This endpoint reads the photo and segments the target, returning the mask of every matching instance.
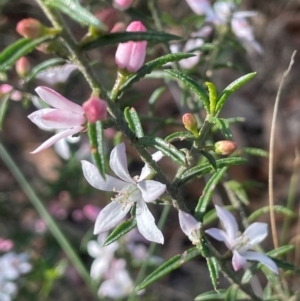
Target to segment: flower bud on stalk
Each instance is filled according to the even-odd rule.
[[[24,56],[17,61],[15,66],[17,74],[22,78],[29,74],[31,68],[30,67],[30,63],[28,59]]]
[[[114,7],[120,10],[125,10],[129,8],[132,4],[133,0],[114,0],[113,3]]]
[[[91,123],[96,123],[96,121],[101,120],[105,120],[107,116],[107,103],[103,100],[99,99],[98,97],[92,96],[90,99],[85,102],[84,102],[82,106],[86,116],[87,120]]]
[[[197,121],[194,115],[190,113],[187,113],[182,116],[182,121],[186,129],[192,133],[195,137],[197,137],[199,136],[198,131],[198,126]]]
[[[227,140],[222,140],[224,141],[219,141],[214,144],[214,151],[218,154],[225,155],[229,155],[233,153],[236,149],[237,148],[237,144],[235,142]]]
[[[137,42],[130,41],[125,43],[120,43],[116,52],[115,59],[119,69],[126,69],[132,73],[137,71],[143,64],[145,59],[146,53],[147,42],[143,41]],[[138,21],[130,23],[126,30],[128,32],[144,32],[147,30],[142,23]]]
[[[44,27],[38,20],[31,18],[26,18],[28,19],[24,19],[18,22],[16,29],[17,33],[26,38],[34,39],[39,37],[42,36]]]

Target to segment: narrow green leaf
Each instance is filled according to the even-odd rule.
[[[107,237],[103,246],[106,246],[112,243],[117,240],[121,237],[123,236],[134,228],[135,228],[137,224],[135,218],[130,218],[130,219],[125,221],[115,228],[111,234]]]
[[[178,131],[180,132],[175,132],[166,137],[165,140],[166,142],[171,143],[176,141],[191,140],[191,141],[194,140],[194,136],[191,132],[185,131]]]
[[[206,93],[202,87],[193,79],[184,73],[179,71],[173,70],[165,70],[165,72],[166,72],[175,78],[179,79],[184,85],[195,93],[203,103],[204,106],[207,112],[209,112],[209,99]]]
[[[166,156],[170,157],[173,160],[180,165],[184,165],[186,164],[186,160],[185,155],[174,146],[171,144],[158,137],[143,137],[139,139],[138,143],[144,146],[147,146],[154,147],[159,150]]]
[[[266,214],[270,212],[270,207],[268,206],[266,206],[259,209],[254,212],[248,217],[248,221],[252,223],[254,221],[259,217],[264,214]],[[273,207],[275,212],[278,213],[285,215],[289,217],[296,217],[297,215],[295,212],[283,206],[279,205],[276,205]]]
[[[256,72],[255,72],[244,75],[233,82],[225,88],[220,96],[216,106],[216,111],[217,115],[219,113],[228,97],[234,92],[249,81],[256,75]]]
[[[239,287],[237,285],[233,285],[229,287],[227,291],[225,296],[224,301],[235,301],[239,299],[237,299],[238,295]]]
[[[10,45],[1,52],[0,57],[0,71],[4,71],[12,67],[17,60],[23,56],[27,54],[32,52],[35,48],[44,42],[50,40],[54,38],[54,36],[50,35],[52,36],[47,35],[33,40],[31,39],[25,38],[21,39]]]
[[[282,260],[280,260],[276,258],[271,258],[276,264],[279,268],[281,268],[285,270],[291,271],[298,275],[300,275],[300,269],[294,265],[290,263],[286,262]]]
[[[220,289],[217,291],[212,291],[206,292],[197,296],[195,299],[195,301],[214,301],[221,300],[223,301],[226,295],[226,293],[227,289]]]
[[[172,271],[178,268],[183,264],[188,261],[200,255],[200,254],[199,250],[195,247],[193,247],[184,252],[184,253],[180,255],[176,255],[167,261],[158,268],[147,277],[144,280],[136,289],[138,291],[145,288],[154,282],[170,273]]]
[[[232,139],[232,135],[228,121],[226,119],[214,117],[211,116],[209,119],[209,122],[212,123],[218,127],[221,131],[224,136],[225,136],[227,140],[231,140]]]
[[[10,93],[8,93],[2,96],[0,100],[0,131],[2,131],[2,128],[4,120],[9,104]]]
[[[261,149],[248,147],[244,147],[242,150],[243,153],[248,154],[253,156],[268,157],[269,155],[267,151]]]
[[[185,59],[190,57],[194,55],[187,53],[177,53],[175,54],[169,54],[162,56],[147,63],[143,66],[134,74],[127,79],[120,89],[120,93],[126,90],[131,87],[134,83],[140,80],[140,79],[153,72],[153,70],[160,68],[164,65],[169,62],[174,62],[182,60],[180,59]]]
[[[91,13],[82,6],[81,6],[77,0],[46,0],[45,3],[48,7],[57,9],[67,15],[75,21],[83,25],[88,26],[93,26],[99,29],[105,30],[108,28],[104,24]]]
[[[88,133],[91,147],[92,151],[93,158],[101,176],[105,179],[106,175],[105,170],[105,158],[104,154],[105,154],[103,142],[103,136],[104,138],[103,131],[102,121],[98,121],[94,124],[88,123]]]
[[[207,257],[206,259],[209,272],[213,287],[217,292],[217,287],[219,279],[219,268],[217,259],[214,257]]]
[[[206,151],[200,150],[200,152],[208,161],[216,172],[217,169],[217,166],[215,158],[208,152]]]
[[[130,115],[134,125],[135,130],[134,131],[137,137],[140,138],[144,136],[144,134],[142,126],[138,115],[135,109],[133,108],[131,108],[129,112]]]
[[[181,176],[178,182],[178,186],[182,185],[183,184],[189,180],[195,177],[201,176],[205,174],[207,174],[213,171],[213,169],[209,162],[201,165],[199,165],[191,168],[184,172]],[[233,157],[231,158],[225,158],[216,160],[217,166],[218,169],[224,167],[228,167],[234,165],[238,165],[246,163],[247,161],[246,159],[238,157]]]
[[[149,104],[149,110],[152,114],[153,113],[155,104],[157,101],[165,91],[167,89],[164,87],[160,87],[156,89],[155,89],[151,95],[148,102]]]
[[[65,63],[65,60],[60,58],[52,58],[41,63],[34,67],[26,77],[23,81],[28,82],[35,78],[36,75],[42,71],[55,66]]]
[[[210,106],[209,104],[210,111],[209,109],[209,114],[214,115],[216,107],[217,100],[217,96],[218,97],[216,88],[214,84],[210,82],[206,82],[205,85],[207,86],[209,93],[209,100]]]
[[[195,218],[201,222],[203,221],[203,218],[207,210],[207,206],[208,206],[211,199],[216,186],[220,181],[227,170],[227,167],[222,167],[222,168],[217,171],[217,172],[213,174],[209,181],[207,183],[198,201],[197,205],[195,209]]]
[[[239,182],[234,180],[232,180],[224,183],[224,187],[232,204],[236,204],[240,202],[241,202],[247,206],[249,205],[249,202],[247,194],[244,188],[242,183]]]
[[[166,33],[160,32],[154,32],[149,31],[145,32],[119,32],[115,33],[105,34],[95,39],[90,41],[84,42],[80,45],[83,50],[91,50],[95,48],[102,47],[108,45],[112,45],[125,42],[132,41],[150,41],[157,44],[163,42],[167,42],[173,40],[177,40],[181,39],[181,37],[174,35]],[[189,55],[189,57],[193,55]]]

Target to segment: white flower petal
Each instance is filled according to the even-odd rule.
[[[137,185],[142,194],[143,200],[146,202],[152,202],[154,201],[163,194],[166,189],[166,185],[163,184],[157,181],[149,180],[145,180],[147,181],[142,181],[137,183]]]
[[[79,114],[72,112],[68,111],[64,111],[56,109],[53,109],[52,111],[42,115],[41,117],[43,124],[50,128],[56,129],[65,128],[70,128],[75,126],[79,126],[85,123],[85,118],[83,114]]]
[[[179,220],[180,226],[183,232],[188,236],[190,236],[193,231],[200,229],[200,224],[192,215],[185,212],[181,210],[178,210]]]
[[[28,118],[40,128],[44,130],[52,130],[52,128],[44,124],[42,117],[43,116],[48,113],[53,111],[56,109],[45,108],[47,109],[42,109],[34,112],[27,116]]]
[[[118,145],[112,150],[112,151],[110,155],[110,167],[119,178],[128,183],[132,183],[135,184],[135,182],[129,174],[127,164],[127,158],[125,150],[125,145],[126,144],[122,143]]]
[[[91,257],[96,258],[100,255],[101,255],[101,246],[97,241],[93,240],[91,241],[89,241],[87,245],[87,251],[88,253]]]
[[[98,234],[109,230],[116,226],[126,215],[129,211],[131,207],[131,203],[124,203],[120,202],[121,196],[110,203],[103,209],[102,209],[97,218],[95,224],[94,230],[94,234]]]
[[[237,271],[242,268],[245,264],[246,262],[246,258],[242,255],[237,252],[239,251],[234,250],[233,253],[232,261],[232,265],[235,271]]]
[[[211,228],[206,230],[205,229],[205,234],[206,233],[215,239],[219,241],[228,242],[228,238],[226,232],[220,229],[216,228]]]
[[[69,146],[67,142],[67,139],[59,139],[54,145],[54,147],[58,155],[64,159],[67,160],[70,158],[70,150]]]
[[[247,251],[242,254],[244,258],[245,258],[248,260],[258,261],[266,266],[272,271],[277,274],[278,274],[278,268],[274,261],[266,255],[264,254],[252,251]]]
[[[238,233],[238,226],[236,220],[232,214],[227,210],[224,208],[215,205],[216,210],[219,218],[222,223],[222,224],[227,235],[229,241],[231,241],[235,239],[237,237]]]
[[[90,274],[92,279],[96,281],[99,281],[103,274],[108,270],[110,262],[107,258],[103,257],[97,257],[93,262],[91,266]]]
[[[41,145],[38,148],[31,152],[31,154],[35,154],[51,146],[59,140],[66,137],[77,133],[83,130],[83,127],[81,126],[77,126],[79,127],[75,127],[62,132],[60,132],[53,136],[47,140]]]
[[[139,177],[139,181],[141,181],[147,178],[151,173],[151,169],[146,163],[142,169],[141,173]],[[163,153],[160,151],[158,151],[153,154],[152,155],[152,159],[156,162],[158,162],[163,157]]]
[[[153,216],[147,207],[147,206],[145,202],[141,200],[139,200],[138,202],[137,200],[136,214],[137,226],[139,231],[147,240],[163,244],[164,242],[164,238],[161,231],[159,230],[155,224],[155,220]]]
[[[97,167],[93,164],[87,161],[83,160],[81,162],[84,176],[91,186],[103,191],[112,191],[115,189],[118,191],[120,191],[128,184],[114,177],[107,175],[106,176],[106,180],[103,179],[99,172]]]
[[[249,239],[248,245],[254,246],[256,245],[265,239],[268,234],[268,225],[265,223],[263,223],[255,222],[248,227],[243,234],[245,236]]]
[[[81,114],[85,114],[83,108],[79,105],[67,99],[55,91],[49,88],[44,86],[40,86],[35,89],[35,90],[40,97],[40,98],[46,102],[51,106],[54,108],[58,109],[77,113]]]

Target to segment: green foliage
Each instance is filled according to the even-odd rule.
[[[88,131],[92,152],[93,158],[101,176],[105,179],[106,172],[105,151],[103,142],[104,140],[102,121],[98,121],[94,124],[89,123],[88,126]]]
[[[56,9],[64,13],[74,20],[82,25],[87,26],[93,26],[101,30],[106,30],[106,26],[100,21],[91,13],[86,9],[82,6],[81,6],[77,0],[46,0],[45,3],[48,7]]]
[[[166,33],[158,32],[152,32],[148,31],[146,32],[124,32],[104,34],[92,40],[83,41],[80,46],[82,50],[91,50],[100,47],[122,43],[130,41],[146,41],[156,43],[160,43],[175,40],[181,39],[181,37],[174,35]],[[189,54],[190,57],[194,55]]]
[[[192,140],[194,139],[194,135],[191,132],[187,131],[178,131],[180,132],[175,132],[166,137],[165,140],[166,142],[171,143],[178,141],[188,140]]]
[[[226,119],[210,116],[209,118],[209,122],[217,126],[220,130],[227,140],[232,140],[232,134],[230,128],[229,123]]]
[[[202,101],[203,104],[207,112],[209,112],[210,108],[209,98],[203,88],[193,79],[184,73],[179,71],[173,70],[165,70],[165,72],[166,72],[175,78],[180,80],[186,87],[194,92],[198,97],[200,101]]]
[[[30,53],[38,46],[44,42],[49,41],[54,38],[52,35],[47,35],[33,40],[28,38],[24,38],[19,40],[5,48],[0,54],[0,71],[5,71],[13,66],[17,60],[26,55]]]
[[[154,282],[170,273],[172,271],[178,268],[183,264],[188,261],[196,257],[200,254],[199,250],[195,247],[189,249],[182,254],[178,255],[176,255],[167,261],[158,268],[142,281],[142,283],[138,285],[136,289],[137,291],[141,290],[145,288]]]
[[[138,115],[135,109],[127,107],[126,109],[125,107],[124,114],[125,118],[130,128],[136,135],[139,138],[143,137],[144,135],[141,123]]]
[[[133,217],[123,222],[112,231],[106,239],[105,242],[103,246],[106,246],[112,243],[120,238],[130,231],[136,227],[137,223],[136,224],[136,219]]]

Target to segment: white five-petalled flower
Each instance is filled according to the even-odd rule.
[[[95,223],[94,234],[96,234],[107,231],[117,225],[126,215],[136,202],[136,217],[138,230],[147,240],[163,244],[164,240],[162,233],[157,227],[153,216],[147,207],[146,203],[154,201],[164,193],[166,186],[154,180],[144,180],[151,172],[150,168],[146,165],[143,169],[139,178],[132,178],[129,174],[127,166],[127,159],[125,151],[125,144],[121,143],[112,150],[110,157],[110,167],[120,179],[107,175],[105,180],[99,173],[97,167],[88,161],[81,161],[84,175],[88,182],[95,188],[105,191],[113,191],[117,193],[116,197],[100,212]],[[162,152],[157,152],[151,157],[156,161],[160,160],[162,156]]]
[[[216,205],[216,209],[218,217],[221,221],[225,231],[216,228],[212,228],[205,231],[208,234],[217,240],[223,241],[226,245],[233,253],[232,264],[235,271],[239,270],[245,265],[247,260],[257,261],[265,265],[272,271],[275,273],[278,273],[278,268],[274,261],[264,254],[253,251],[248,251],[265,239],[268,234],[267,224],[265,223],[256,222],[252,224],[247,228],[243,234],[239,234],[237,223],[233,215],[227,210]]]

